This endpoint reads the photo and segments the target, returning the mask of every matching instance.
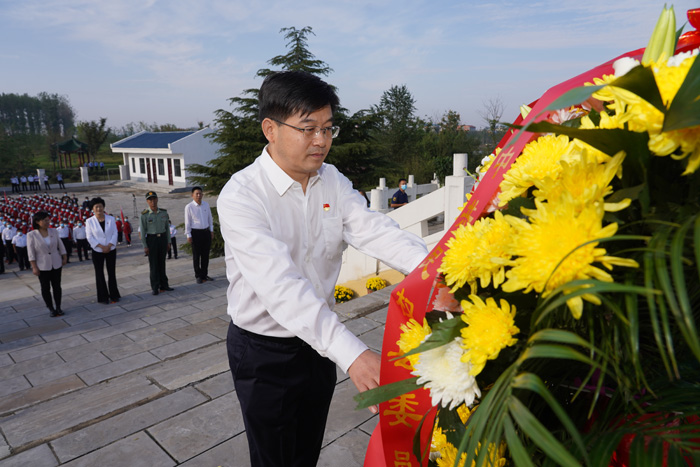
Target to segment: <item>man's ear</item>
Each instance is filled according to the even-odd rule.
[[[271,119],[265,118],[261,124],[263,133],[269,143],[273,143],[274,144],[276,140],[277,126]]]

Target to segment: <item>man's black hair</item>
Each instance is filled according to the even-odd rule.
[[[284,71],[272,74],[266,77],[259,91],[259,117],[260,123],[266,118],[282,121],[300,112],[303,117],[329,105],[333,113],[339,105],[339,99],[333,87],[315,75],[300,71]]]
[[[408,182],[407,181],[407,179],[403,178],[402,178],[400,179],[399,180],[399,184],[400,186],[402,181]]]
[[[193,193],[197,190],[199,190],[203,192],[203,191],[202,187],[198,186],[196,186],[191,189],[191,193]]]
[[[95,197],[91,199],[89,203],[89,208],[92,210],[95,205],[98,204],[102,204],[104,208],[105,206],[105,201],[100,197]]]

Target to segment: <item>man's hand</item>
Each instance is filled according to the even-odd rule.
[[[368,349],[361,354],[350,366],[348,370],[348,374],[359,391],[362,392],[379,387],[380,366],[381,362],[380,356],[376,353]],[[378,406],[373,406],[368,409],[373,413],[378,413]]]
[[[191,244],[192,242],[192,237],[188,237],[187,240],[187,242]]]
[[[144,252],[146,256],[147,255],[149,254],[149,248],[144,248]]]

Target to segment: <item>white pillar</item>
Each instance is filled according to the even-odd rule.
[[[389,212],[388,205],[388,189],[385,185],[385,179],[381,178],[380,181],[380,186],[377,188],[371,190],[370,197],[370,209],[374,211],[385,213]]]
[[[89,185],[89,180],[88,167],[80,166],[80,170],[82,185]]]
[[[414,179],[414,175],[409,175],[408,178],[407,183],[407,187],[406,191],[408,198],[409,202],[414,201],[416,200],[417,196],[417,188],[414,183],[415,177]]]
[[[468,156],[466,153],[454,153],[453,156],[453,176],[466,176],[465,168],[467,168]]]
[[[127,165],[119,165],[120,179],[123,180],[130,180],[130,175],[129,166]]]

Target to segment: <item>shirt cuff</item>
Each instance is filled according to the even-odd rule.
[[[362,341],[346,328],[343,334],[334,339],[327,351],[327,356],[339,366],[342,371],[346,373],[351,365],[368,347]]]

